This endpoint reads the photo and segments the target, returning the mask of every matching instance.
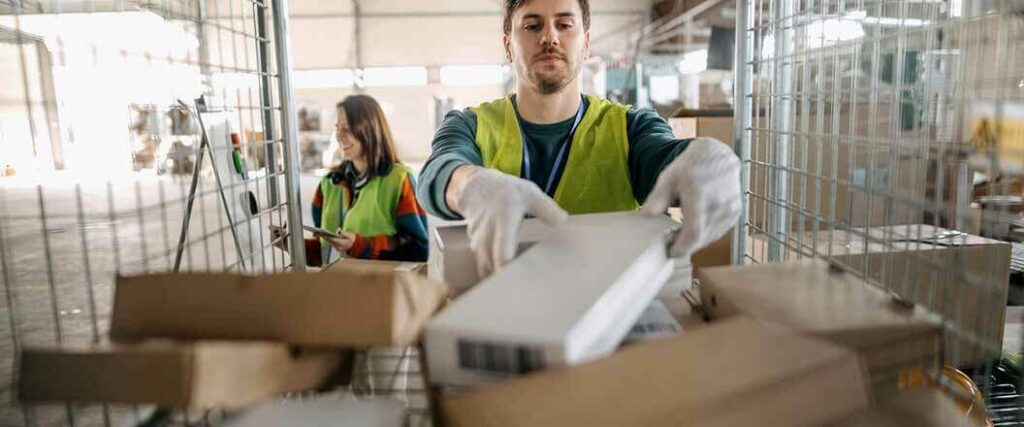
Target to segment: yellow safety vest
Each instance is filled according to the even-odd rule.
[[[332,182],[329,174],[322,179],[320,185],[322,200],[321,228],[333,232],[339,229],[365,236],[386,235],[391,236],[397,233],[395,210],[401,195],[401,187],[404,177],[411,174],[411,168],[396,162],[386,176],[376,176],[369,180],[361,190],[358,200],[349,208],[351,194]],[[333,261],[336,257],[333,253],[333,246],[321,237],[321,253],[323,262]],[[344,223],[340,222],[344,213]]]
[[[578,214],[636,210],[640,207],[633,194],[628,164],[629,145],[628,140],[626,114],[629,107],[587,95],[588,106],[573,136],[566,165],[554,194],[556,203],[571,214]],[[484,167],[498,170],[514,176],[522,176],[523,141],[511,94],[505,98],[482,104],[472,109],[477,115],[476,143],[482,155]]]

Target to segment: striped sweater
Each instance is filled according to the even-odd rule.
[[[395,235],[357,236],[353,245],[347,253],[348,257],[365,259],[411,261],[422,262],[427,260],[428,247],[426,214],[415,197],[415,178],[410,174],[406,174],[401,185],[401,194],[395,209],[395,226],[397,230]],[[332,182],[343,189],[350,196],[345,198],[352,201],[350,205],[341,210],[339,223],[344,223],[344,215],[359,199],[359,192],[357,188],[355,197],[351,197],[354,183],[338,172]],[[307,264],[314,266],[321,266],[319,239],[314,237],[305,241]],[[312,219],[316,228],[321,226],[323,198],[320,185],[317,184],[312,203]]]

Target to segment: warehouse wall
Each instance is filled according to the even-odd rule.
[[[431,69],[428,84],[408,87],[369,87],[363,92],[377,97],[385,109],[396,137],[400,156],[407,161],[423,160],[428,154],[434,129],[433,97],[452,97],[457,108],[472,105],[501,96],[505,93],[504,85],[450,86],[439,84],[435,69],[447,65],[497,65],[505,62],[501,39],[501,1],[437,0],[413,3],[397,0],[361,2],[360,24],[361,62],[356,59],[355,15],[350,1],[324,2],[301,0],[292,4],[291,41],[295,70],[351,69],[360,64],[364,67],[423,66]],[[600,41],[598,48],[606,50],[622,45],[625,41],[612,34],[641,26],[649,9],[648,0],[620,1],[592,0],[592,38]],[[302,106],[321,111],[322,133],[329,134],[334,126],[333,107],[341,98],[356,91],[349,87],[296,89],[296,100]]]
[[[433,96],[443,94],[453,98],[456,106],[464,107],[502,96],[502,86],[491,86],[447,87],[437,84],[416,87],[389,87],[369,88],[363,92],[374,97],[381,103],[391,125],[400,158],[407,161],[415,161],[425,159],[429,154],[430,143],[434,132]],[[305,106],[313,106],[321,112],[323,133],[330,133],[335,126],[334,105],[346,96],[355,93],[354,89],[336,89],[296,89],[296,103]]]

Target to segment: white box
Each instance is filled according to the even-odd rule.
[[[427,275],[429,279],[447,284],[456,297],[483,280],[478,273],[475,259],[469,244],[465,221],[449,221],[429,229],[429,253]],[[692,267],[689,259],[674,258],[674,272],[659,296],[677,296],[684,290],[691,288]],[[535,220],[526,220],[520,228],[517,255],[521,254],[535,244],[551,235],[551,229],[542,222]],[[599,226],[605,214],[575,215],[571,220],[574,224]],[[677,223],[671,224],[666,221],[666,227],[678,227]]]
[[[469,243],[465,221],[458,221],[431,228],[429,239],[428,278],[448,284],[454,296],[458,296],[482,280],[477,270],[477,265]],[[524,221],[519,231],[517,255],[521,254],[538,242],[551,235],[551,228],[539,220],[528,219]],[[593,222],[592,215],[572,216],[573,223],[584,223]]]
[[[550,367],[579,364],[605,356],[616,348],[673,272],[673,264],[666,254],[666,241],[679,224],[666,217],[648,218],[636,212],[572,216],[568,225],[553,230],[531,219],[524,223],[524,235],[541,231],[543,236],[511,263],[466,292],[428,323],[424,337],[431,382],[444,385],[474,385]]]

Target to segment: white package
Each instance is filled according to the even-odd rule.
[[[525,220],[522,234],[541,236],[511,263],[467,291],[429,322],[423,334],[430,379],[435,384],[469,386],[556,366],[575,365],[605,356],[617,347],[673,272],[673,264],[666,254],[666,243],[679,224],[666,217],[650,218],[635,212],[571,216],[568,225],[553,230],[533,219]],[[474,266],[473,257],[463,261]]]

